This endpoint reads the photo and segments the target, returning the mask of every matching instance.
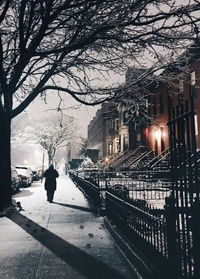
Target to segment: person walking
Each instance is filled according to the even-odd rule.
[[[53,164],[51,164],[48,169],[44,172],[43,176],[46,178],[45,181],[45,186],[44,184],[45,189],[47,192],[47,202],[48,200],[51,204],[53,201],[54,193],[56,189],[56,178],[59,177],[59,176],[58,172],[54,168]]]

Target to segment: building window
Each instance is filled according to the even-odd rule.
[[[161,152],[164,152],[165,148],[164,135],[165,135],[164,131],[164,127],[160,127],[161,133]]]
[[[118,131],[119,129],[119,118],[116,118],[115,121],[115,130]]]
[[[153,114],[154,116],[157,115],[157,111],[156,100],[157,99],[153,98]]]
[[[145,141],[147,147],[149,144],[149,130],[146,126],[145,131]]]
[[[119,153],[120,149],[119,143],[120,144],[119,138],[115,138],[115,153]]]
[[[183,80],[180,80],[179,85],[179,92],[183,92],[184,90],[184,85]]]
[[[196,93],[195,91],[196,79],[196,75],[194,70],[192,73],[191,71],[190,78],[191,91],[191,95],[194,97]]]
[[[180,105],[183,104],[184,104],[184,92],[183,94],[184,90],[184,85],[183,80],[180,80],[179,85],[178,100],[178,101]]]
[[[164,113],[164,108],[163,99],[163,95],[161,92],[160,97],[160,114]]]
[[[124,124],[128,124],[127,123],[129,119],[129,112],[128,111],[124,111],[123,116],[124,121],[123,122]]]
[[[128,148],[128,135],[124,135],[123,140],[123,151],[127,150]]]
[[[112,155],[113,153],[113,143],[114,142],[110,141],[108,143],[108,155]]]
[[[195,128],[195,135],[198,136],[198,122],[197,115],[194,116]]]
[[[151,117],[151,104],[150,106],[151,102],[150,96],[147,100],[147,101],[146,105],[148,102],[147,112],[148,110],[148,116]]]
[[[158,143],[156,139],[155,142],[155,157],[158,156]]]
[[[145,102],[145,107],[148,108],[149,106],[149,101],[146,97]]]
[[[196,76],[195,71],[192,71],[190,76],[191,80],[191,85],[194,86],[195,86],[196,82]]]
[[[119,152],[121,152],[121,134],[119,137]]]
[[[115,121],[116,120],[112,119],[112,127],[110,128],[115,129]]]

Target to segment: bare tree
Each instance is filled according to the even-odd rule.
[[[77,0],[5,0],[0,2],[0,120],[0,155],[1,186],[0,191],[0,208],[7,205],[11,202],[10,185],[10,123],[12,118],[19,114],[40,94],[44,100],[48,89],[58,93],[62,91],[71,96],[79,102],[91,105],[97,104],[114,97],[123,94],[123,87],[117,88],[117,84],[103,82],[104,86],[100,88],[96,85],[93,72],[102,80],[111,71],[118,74],[123,74],[130,60],[142,67],[148,59],[149,67],[145,74],[165,66],[174,53],[188,45],[188,40],[194,40],[198,35],[200,2],[196,0],[179,1],[163,0],[127,0],[123,1],[109,0],[95,1]],[[145,59],[141,59],[147,52],[148,54]]]
[[[25,128],[18,130],[12,138],[15,143],[27,143],[39,145],[43,149],[47,152],[48,156],[48,162],[50,166],[51,162],[52,164],[58,149],[63,149],[63,153],[66,146],[72,142],[75,142],[78,135],[77,134],[74,127],[75,125],[73,118],[69,117],[55,116],[51,116],[41,121],[37,121],[33,123],[26,126]],[[63,157],[66,154],[62,153]]]
[[[74,124],[70,119],[64,121],[61,119],[48,119],[48,120],[38,124],[35,128],[33,132],[34,132],[34,138],[35,142],[39,144],[43,149],[47,151],[49,165],[52,163],[58,149],[60,149],[66,147],[68,143],[69,143],[76,140],[76,137],[74,129]]]

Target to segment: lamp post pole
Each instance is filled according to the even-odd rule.
[[[44,157],[45,155],[43,150],[42,163],[42,171],[41,184],[43,182],[43,178],[44,166]]]

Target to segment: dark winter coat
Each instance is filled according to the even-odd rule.
[[[55,191],[56,189],[56,179],[59,175],[57,171],[53,168],[50,168],[46,170],[43,175],[46,179],[45,182],[45,190],[50,190]]]

